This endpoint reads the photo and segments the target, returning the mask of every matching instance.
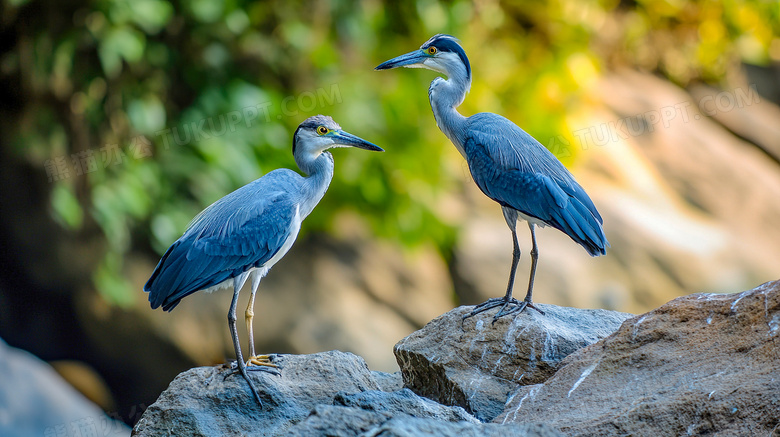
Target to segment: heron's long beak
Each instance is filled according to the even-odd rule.
[[[377,66],[374,70],[386,70],[400,67],[417,68],[424,68],[423,63],[429,57],[420,49],[414,51],[397,57],[384,62]]]
[[[371,151],[378,151],[383,152],[383,149],[361,138],[347,132],[340,130],[333,132],[333,134],[335,143],[345,146],[358,148]]]

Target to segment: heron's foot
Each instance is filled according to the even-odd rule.
[[[521,301],[514,298],[500,297],[502,298],[492,298],[476,306],[470,313],[463,316],[463,320],[497,307],[501,307],[494,317],[492,323],[494,323],[501,317],[512,314],[521,312],[527,307],[533,308],[544,316],[544,312],[537,308],[530,299]]]
[[[251,356],[246,363],[248,367],[255,366],[265,366],[278,368],[279,366],[273,363],[272,362],[273,355],[257,355],[255,356]]]
[[[281,375],[281,370],[280,366],[272,362],[274,355],[259,355],[250,357],[246,364],[247,364],[247,371],[263,371],[279,376]]]
[[[258,358],[262,356],[253,357],[248,361],[244,367],[246,372],[262,371],[279,376],[281,375],[281,369],[279,366],[269,362],[268,364],[256,364],[252,363],[252,358]],[[242,371],[239,366],[237,361],[231,361],[229,365],[230,370],[229,374],[225,377],[233,375],[237,373],[241,373]],[[256,360],[260,362],[263,360]]]
[[[249,386],[252,393],[257,402],[262,409],[263,403],[252,381],[249,377],[247,372],[248,368],[244,364],[243,362],[236,361],[232,361],[229,366],[231,370],[227,374],[224,379],[237,373],[240,373],[245,380]]]
[[[519,302],[514,298],[509,302],[505,303],[499,311],[494,317],[492,323],[494,323],[501,317],[513,314],[522,312],[526,308],[531,308],[537,311],[542,315],[546,314],[532,303],[531,299],[525,299],[521,302]],[[508,308],[511,304],[511,308],[507,309]]]
[[[508,305],[513,305],[517,306],[521,303],[514,298],[500,297],[502,298],[492,298],[476,306],[470,313],[463,316],[462,320],[469,318],[481,313],[500,306],[501,308],[495,317],[493,323],[500,317],[504,315],[503,313]]]

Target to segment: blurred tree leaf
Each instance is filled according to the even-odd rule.
[[[77,229],[82,225],[83,219],[83,211],[70,186],[64,183],[59,183],[54,185],[51,195],[51,204],[55,216],[63,224],[72,229]]]
[[[121,70],[121,63],[123,59],[129,63],[134,63],[140,60],[144,52],[145,44],[145,39],[144,34],[137,30],[127,27],[118,27],[109,31],[101,40],[99,51],[100,60],[106,75],[110,78],[116,76]]]

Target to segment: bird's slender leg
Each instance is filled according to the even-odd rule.
[[[502,208],[506,222],[512,232],[513,244],[513,258],[506,293],[504,297],[500,298],[492,298],[476,306],[470,313],[463,316],[463,320],[496,307],[502,307],[494,318],[494,321],[503,314],[504,308],[511,303],[518,305],[520,304],[517,300],[512,297],[513,288],[516,270],[518,265],[521,253],[517,238],[516,229],[517,215],[517,211],[506,207]]]
[[[503,212],[507,223],[512,233],[513,243],[513,258],[505,296],[501,298],[492,298],[485,302],[475,307],[470,313],[463,316],[464,319],[497,307],[501,307],[493,319],[493,323],[503,316],[523,311],[527,307],[531,307],[544,314],[532,304],[531,295],[527,294],[526,298],[521,302],[512,297],[513,287],[517,268],[521,254],[516,231],[517,211],[509,208],[503,207]],[[529,222],[533,243],[533,248],[531,253],[532,259],[532,267],[529,291],[533,289],[533,283],[538,255],[538,250],[535,237],[534,225]]]
[[[511,226],[513,242],[513,258],[506,293],[500,303],[501,307],[494,317],[493,324],[499,318],[514,311],[505,312],[509,304],[519,305],[518,301],[512,296],[516,273],[517,268],[521,254],[516,231],[516,226]]]
[[[532,261],[527,293],[525,299],[529,306],[534,307],[532,303],[532,295],[538,259],[538,247],[535,235],[535,226],[533,223],[529,223],[529,228],[531,233],[533,246],[530,253]]]
[[[271,357],[268,355],[256,355],[253,332],[253,323],[254,311],[253,311],[256,293],[262,276],[256,271],[252,273],[252,289],[248,305],[245,312],[245,317],[248,334],[249,357],[247,361],[247,365],[250,370],[254,370],[255,366],[264,366],[272,368],[278,368],[279,366],[270,361]]]
[[[247,382],[254,396],[260,405],[262,406],[262,402],[257,391],[248,375],[241,351],[236,323],[237,319],[236,314],[236,310],[239,293],[248,276],[248,273],[242,273],[242,274],[234,278],[234,293],[228,314],[228,321],[231,334],[237,359],[236,361],[239,371]]]
[[[256,292],[259,285],[260,279],[259,275],[255,274],[252,274],[252,289],[248,304],[245,313],[245,318],[248,335],[248,344],[250,356],[250,360],[255,354],[255,349],[253,331],[253,324],[254,310],[253,312]]]
[[[521,254],[518,241],[515,227],[512,227],[513,247],[513,258],[508,282],[507,289],[504,299],[507,303],[512,297],[513,289],[515,278],[517,268]]]
[[[532,223],[528,223],[531,234],[533,246],[530,253],[531,257],[531,267],[527,293],[522,303],[504,314],[506,315],[521,311],[526,307],[533,308],[543,315],[545,313],[535,306],[532,301],[532,295],[538,258],[538,247],[535,235],[535,225]]]

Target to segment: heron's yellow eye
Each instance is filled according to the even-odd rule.
[[[431,46],[427,48],[426,52],[430,55],[434,55],[438,52],[437,51],[436,47],[432,46]]]
[[[316,130],[319,135],[324,135],[329,132],[327,128],[323,126],[319,126]]]

